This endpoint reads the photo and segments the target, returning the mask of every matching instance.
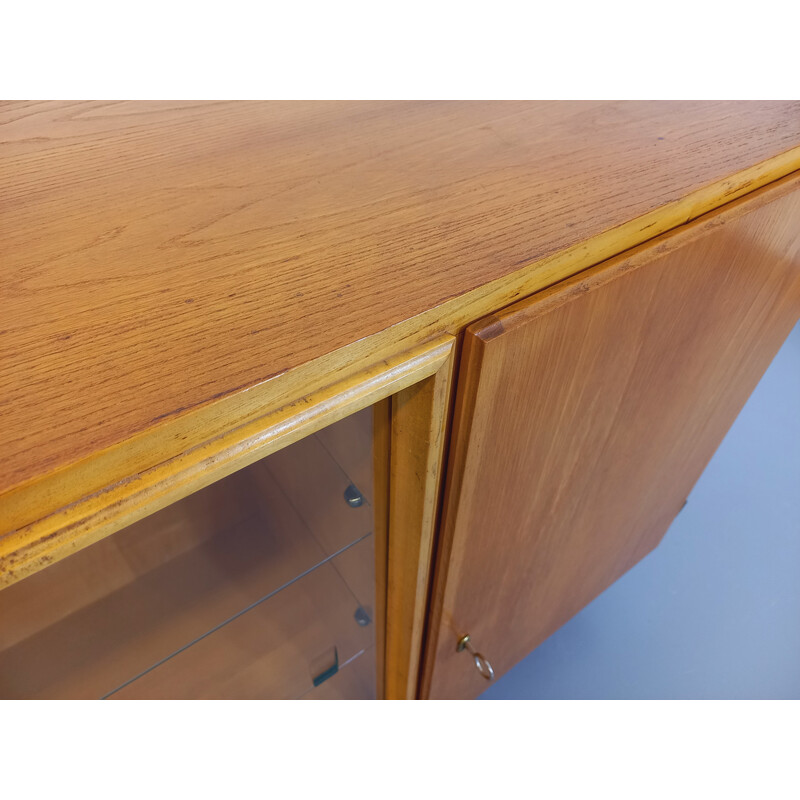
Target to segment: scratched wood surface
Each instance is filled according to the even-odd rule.
[[[411,330],[397,325],[424,313],[432,315],[419,337],[464,324],[533,285],[522,280],[481,296],[484,306],[452,305],[467,292],[507,278],[548,257],[605,234],[605,250],[581,253],[546,278],[549,283],[691,217],[800,166],[800,103],[640,102],[305,103],[13,102],[0,105],[0,298],[0,494],[119,444],[148,429],[244,391],[352,343],[391,329],[385,347],[398,349]],[[672,204],[673,215],[624,227]],[[197,426],[176,436],[192,445]],[[87,481],[77,492],[96,489]]]

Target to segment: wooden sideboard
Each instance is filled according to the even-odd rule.
[[[0,435],[0,697],[472,697],[510,668],[655,546],[800,314],[800,102],[77,102],[0,104],[3,244]]]

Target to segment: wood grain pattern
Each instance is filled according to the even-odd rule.
[[[640,242],[800,167],[800,105],[793,103],[587,103],[5,103],[0,109],[3,243],[0,428],[0,482],[5,530],[17,530],[71,503],[144,471],[315,391],[331,376],[359,369],[449,330]]]
[[[392,401],[389,397],[373,405],[373,485],[375,577],[376,641],[375,659],[377,676],[376,694],[379,699],[386,699],[386,648],[388,557],[389,512],[390,500],[390,460]]]
[[[486,686],[467,655],[455,652],[456,639],[467,632],[500,676],[538,645],[658,543],[737,414],[800,315],[800,178],[791,178],[561,284],[469,328],[465,338],[428,651],[422,692],[433,698],[472,697]]]
[[[344,379],[280,407],[276,410],[240,426],[226,427],[224,433],[148,470],[134,475],[98,493],[87,497],[16,531],[0,536],[0,587],[11,584],[51,563],[67,556],[205,486],[297,441],[434,373],[451,357],[453,337],[441,337],[402,355],[378,363],[365,370],[345,372]],[[42,500],[36,486],[21,503],[35,505]],[[14,505],[3,498],[4,513]],[[50,476],[57,484],[59,476]]]
[[[412,699],[417,696],[420,664],[427,607],[443,466],[443,462],[451,387],[455,359],[451,358],[433,376],[392,396],[388,534],[385,695],[386,699]]]

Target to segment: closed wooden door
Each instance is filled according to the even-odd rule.
[[[469,633],[472,647],[484,655],[500,677],[658,544],[712,455],[800,314],[800,178],[790,178],[577,276],[469,327],[464,340],[421,695],[436,698],[473,698],[488,686],[467,650],[457,651],[458,638]]]

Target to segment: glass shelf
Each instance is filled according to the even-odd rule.
[[[349,666],[370,651],[374,666],[374,626],[370,617],[366,625],[359,624],[355,614],[363,607],[338,570],[339,560],[350,556],[355,564],[371,563],[373,552],[371,537],[367,536],[340,555],[316,567],[255,606],[231,620],[111,695],[114,699],[236,699],[259,698],[292,699],[308,695]]]
[[[365,409],[188,497],[0,592],[0,698],[174,697],[283,697],[375,696],[375,564],[372,507],[372,409]],[[335,647],[340,669],[315,688],[313,678],[331,669],[323,664]]]

